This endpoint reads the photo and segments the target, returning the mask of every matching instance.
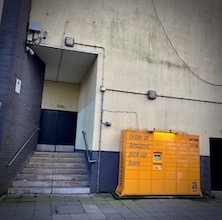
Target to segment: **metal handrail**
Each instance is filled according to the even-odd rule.
[[[82,131],[83,136],[86,150],[86,154],[88,163],[95,163],[96,161],[97,160],[93,160],[90,158],[88,146],[86,139],[86,132],[84,131]]]
[[[36,132],[40,130],[40,128],[36,128],[34,131],[25,142],[19,149],[15,154],[10,160],[7,164],[6,166],[8,167],[11,166],[11,165],[16,159],[21,152],[32,138]]]

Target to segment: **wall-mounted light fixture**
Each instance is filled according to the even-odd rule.
[[[169,129],[159,129],[153,128],[153,130],[148,131],[151,133],[157,132],[158,133],[168,133],[177,134],[180,132],[175,130]]]
[[[65,46],[73,47],[75,42],[74,38],[72,37],[66,37],[65,40]]]
[[[149,90],[147,94],[148,95],[148,99],[154,100],[155,98],[156,100],[156,95],[157,97],[156,92],[155,90]]]
[[[30,53],[30,55],[34,55],[36,53],[28,46],[26,46],[26,51]]]

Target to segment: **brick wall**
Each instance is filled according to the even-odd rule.
[[[39,124],[43,83],[44,79],[44,71],[45,65],[36,55],[32,56],[25,51],[26,41],[26,32],[28,24],[31,0],[6,0],[4,5],[0,30],[0,100],[1,104],[0,111],[0,195],[6,193],[11,181],[22,166],[29,154],[35,149],[37,142],[37,133],[17,159],[10,167],[6,167],[6,164],[31,134]],[[20,95],[15,92],[15,86],[16,78],[20,79],[22,83]]]

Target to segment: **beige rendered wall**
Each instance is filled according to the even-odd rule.
[[[47,39],[41,43],[59,46],[64,46],[64,36],[71,36],[75,38],[76,43],[103,47],[105,52],[103,76],[97,75],[99,79],[103,78],[103,82],[107,89],[104,95],[104,121],[109,120],[113,123],[111,127],[102,127],[102,139],[101,150],[119,151],[120,130],[128,128],[147,130],[157,129],[162,130],[175,130],[180,132],[200,135],[201,155],[209,155],[209,137],[222,138],[222,95],[222,87],[214,84],[222,84],[222,64],[221,60],[222,54],[221,44],[222,34],[222,1],[218,0],[152,0],[147,1],[143,0],[113,0],[109,1],[99,0],[65,0],[61,1],[53,0],[48,1],[38,0],[32,6],[30,19],[34,21],[40,21],[45,29],[49,32]],[[95,105],[95,116],[93,141],[98,142],[99,132],[100,98],[101,94],[97,91],[95,102],[89,102],[88,107]],[[156,90],[159,97],[155,101],[148,100],[144,94],[151,89]],[[120,90],[130,92],[126,93],[113,92],[109,90]],[[97,81],[96,92],[100,86]],[[185,99],[192,99],[196,101],[190,101]]]
[[[97,68],[97,59],[87,73],[80,86],[79,104],[78,115],[77,123],[76,140],[76,149],[85,149],[84,139],[83,138],[82,131],[86,132],[86,138],[89,149],[92,149],[94,145],[94,134],[95,114],[95,104],[96,90]]]
[[[79,93],[79,85],[77,84],[65,83],[49,81],[45,81],[44,84],[42,102],[42,108],[45,109],[57,110],[66,111],[76,112],[78,111]]]

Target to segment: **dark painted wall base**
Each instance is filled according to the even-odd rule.
[[[114,192],[117,186],[118,182],[119,159],[119,153],[117,152],[106,152],[104,151],[100,152],[100,156],[98,151],[92,151],[94,152],[90,152],[90,157],[91,159],[97,161],[94,163],[88,164],[89,180],[90,193],[110,192]],[[98,169],[99,165],[100,167],[100,172]],[[81,150],[75,150],[78,151],[83,151]],[[100,157],[100,161],[99,163],[99,159]],[[99,180],[98,182],[98,178],[99,176]]]
[[[101,153],[100,172],[99,174],[100,178],[99,183],[99,187],[97,187],[98,167],[98,162],[99,153],[97,152],[93,152],[92,157],[98,161],[96,162],[97,163],[91,165],[89,170],[90,174],[90,183],[91,193],[96,193],[98,189],[98,192],[114,192],[116,189],[118,183],[119,163],[119,152],[108,152],[102,151]],[[210,168],[210,157],[208,156],[201,156],[200,159],[201,182],[201,189],[204,193],[205,194],[211,195],[211,189]]]
[[[101,155],[101,161],[100,180],[100,184],[99,191],[102,192],[114,192],[117,186],[118,182],[119,161],[119,152],[102,152]]]
[[[201,189],[203,193],[207,195],[208,193],[210,196],[211,192],[211,182],[210,165],[210,156],[201,156],[200,159],[200,163],[201,179]]]

